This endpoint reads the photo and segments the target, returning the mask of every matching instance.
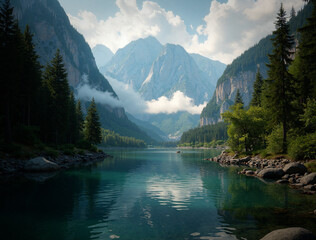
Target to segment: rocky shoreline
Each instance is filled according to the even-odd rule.
[[[276,159],[263,159],[257,156],[253,157],[248,156],[243,158],[238,158],[237,155],[233,156],[229,155],[227,152],[223,151],[219,156],[207,159],[207,160],[219,163],[226,166],[231,165],[242,166],[246,167],[241,171],[237,174],[242,174],[250,176],[273,180],[280,184],[289,184],[293,188],[297,189],[306,194],[316,194],[316,172],[312,173],[309,173],[304,165],[305,162],[292,162],[289,160],[284,158]]]
[[[51,172],[69,168],[82,165],[89,165],[95,163],[93,162],[102,161],[104,158],[113,157],[103,152],[96,152],[98,153],[91,152],[87,152],[83,154],[65,155],[60,155],[54,158],[49,156],[41,156],[27,160],[11,158],[5,159],[0,159],[0,176],[14,175],[21,173],[30,172],[35,172],[40,173]]]

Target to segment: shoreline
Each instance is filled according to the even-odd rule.
[[[299,161],[295,162],[285,158],[273,159],[263,159],[258,156],[252,157],[249,156],[241,158],[238,158],[237,155],[232,156],[225,152],[225,149],[220,155],[212,158],[204,159],[209,161],[216,162],[224,166],[235,166],[246,167],[241,171],[237,173],[239,174],[266,179],[274,180],[276,184],[288,184],[292,188],[299,190],[303,194],[316,195],[316,172],[309,173],[304,165],[308,161]]]
[[[112,156],[107,154],[103,152],[87,152],[83,154],[66,155],[62,154],[57,157],[54,157],[42,155],[31,159],[20,159],[14,158],[0,159],[0,176],[13,176],[22,174],[27,173],[35,173],[42,174],[56,172],[63,170],[68,169],[82,165],[89,165],[102,160],[106,158],[111,158]]]

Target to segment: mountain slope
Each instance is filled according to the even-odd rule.
[[[142,83],[146,78],[150,70],[152,64],[162,49],[162,45],[153,37],[148,37],[144,39],[139,39],[130,43],[122,49],[119,49],[109,62],[104,66],[99,69],[103,74],[108,75],[133,87],[137,91],[138,91]]]
[[[20,26],[24,27],[27,23],[31,28],[31,30],[34,34],[34,41],[36,45],[36,50],[40,57],[40,62],[44,65],[52,59],[57,49],[60,49],[68,74],[68,79],[69,83],[73,89],[83,83],[87,83],[92,87],[104,92],[106,91],[111,93],[113,97],[117,97],[110,84],[100,72],[97,67],[89,45],[85,41],[82,35],[77,32],[71,25],[65,12],[57,0],[12,0],[11,3],[14,8],[14,12],[19,22]],[[100,116],[102,127],[115,131],[125,136],[135,137],[153,141],[133,123],[129,121],[123,108],[113,108],[108,105],[104,105],[98,104],[98,109]],[[82,105],[87,105],[87,102]]]
[[[271,39],[272,35],[270,35],[260,40],[257,44],[250,48],[232,62],[232,64],[228,65],[220,79],[218,80],[215,92],[206,107],[202,111],[200,119],[200,126],[211,124],[221,121],[221,116],[220,114],[228,110],[230,105],[232,105],[238,88],[240,91],[245,105],[249,105],[252,97],[253,85],[257,69],[259,67],[261,74],[265,79],[267,76],[267,69],[266,65],[269,61],[268,54],[272,52],[272,46]],[[290,20],[290,25],[291,33],[295,35],[298,39],[297,29],[304,25],[307,17],[311,15],[312,9],[311,4],[307,4],[304,9],[298,12],[297,16]]]
[[[209,76],[209,79],[212,85],[216,86],[217,80],[220,78],[224,71],[226,67],[226,65],[218,61],[215,61],[208,58],[200,55],[198,54],[190,54],[190,55],[194,60],[199,68]]]
[[[171,97],[173,93],[179,90],[189,97],[194,99],[195,104],[201,104],[211,97],[215,87],[209,82],[206,73],[202,72],[189,54],[181,46],[172,44],[166,44],[159,56],[154,62],[146,79],[143,83],[140,90],[141,95],[147,100],[156,99],[162,96]]]
[[[110,49],[103,45],[97,44],[92,50],[92,52],[94,56],[98,69],[99,68],[107,64],[114,55]]]

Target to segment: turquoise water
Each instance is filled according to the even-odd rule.
[[[150,149],[146,150],[115,150],[109,152],[115,158],[105,160],[94,165],[61,172],[51,176],[25,175],[14,181],[0,180],[0,223],[1,239],[12,240],[18,239],[47,240],[128,239],[259,239],[271,230],[291,226],[299,226],[307,228],[316,233],[316,216],[311,213],[316,207],[316,196],[303,195],[286,186],[274,184],[250,177],[238,175],[235,167],[228,168],[222,167],[216,163],[206,161],[202,158],[215,156],[219,152],[207,150],[183,150],[181,154],[176,154],[176,149]]]

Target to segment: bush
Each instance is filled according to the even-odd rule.
[[[267,152],[271,154],[277,154],[282,152],[283,150],[282,144],[283,140],[283,131],[281,125],[277,126],[279,127],[274,128],[272,132],[267,138]]]
[[[316,160],[312,161],[311,161],[305,164],[305,165],[307,168],[309,172],[316,172]]]
[[[83,139],[83,140],[78,141],[76,144],[77,147],[83,149],[89,150],[91,147],[92,146],[90,142],[86,140]]]
[[[44,150],[44,154],[49,156],[53,158],[57,158],[59,155],[59,151],[56,150],[56,149],[46,146]]]
[[[300,136],[291,141],[289,145],[288,152],[289,156],[294,159],[296,160],[311,159],[315,159],[316,157],[316,133],[313,133],[302,136]]]

